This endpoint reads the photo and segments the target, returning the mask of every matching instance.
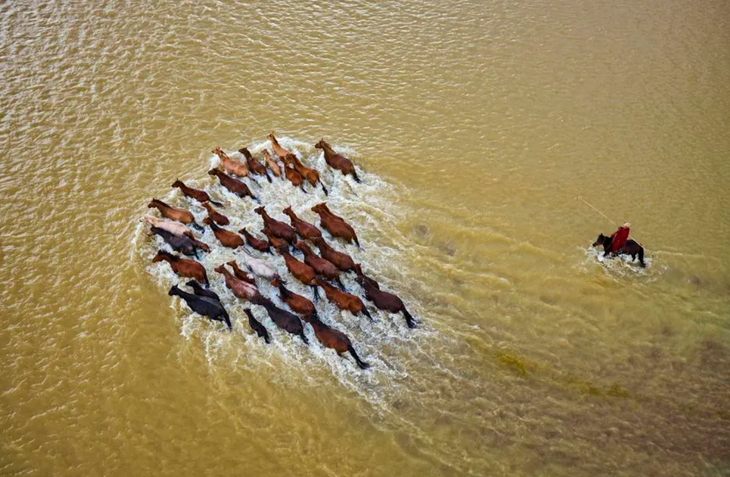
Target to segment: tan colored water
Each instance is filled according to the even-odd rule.
[[[275,2],[6,2],[0,6],[0,195],[2,206],[0,272],[0,475],[510,475],[726,475],[730,470],[730,213],[730,3],[724,1],[500,2]],[[379,315],[378,325],[328,311],[327,318],[350,335],[374,369],[364,373],[315,344],[308,348],[277,331],[269,348],[253,337],[235,306],[233,335],[192,315],[165,294],[172,275],[147,261],[154,245],[136,225],[150,196],[166,197],[176,176],[217,192],[206,173],[212,147],[261,146],[270,129],[314,159],[313,142],[324,136],[351,155],[367,177],[359,188],[326,171],[337,209],[356,225],[367,250],[355,253],[389,289],[399,292],[422,323],[417,331],[406,330],[402,318]],[[602,266],[588,247],[596,235],[614,227],[575,197],[583,196],[616,221],[631,220],[635,237],[649,250],[646,271],[617,260]],[[294,196],[267,200],[301,209],[316,197]],[[231,209],[245,223],[250,205]]]

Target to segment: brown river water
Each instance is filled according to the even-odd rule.
[[[581,0],[360,2],[36,1],[0,2],[0,475],[219,476],[339,476],[730,475],[730,2],[675,0],[587,2]],[[268,347],[251,333],[242,310],[211,267],[240,253],[216,249],[203,259],[233,318],[233,333],[194,314],[166,292],[178,280],[165,265],[149,263],[157,244],[138,223],[151,196],[190,208],[200,219],[203,210],[168,187],[178,177],[219,197],[237,226],[261,227],[251,203],[224,194],[208,174],[212,147],[262,149],[270,130],[322,172],[331,207],[355,226],[365,249],[345,248],[388,289],[400,294],[421,325],[410,331],[399,314],[375,313],[377,324],[339,312],[320,301],[322,318],[348,334],[371,369],[364,372],[312,340],[310,347],[265,323],[273,337]],[[612,233],[614,225],[577,198],[586,199],[614,222],[632,221],[632,235],[647,248],[647,269],[618,258],[602,263],[590,246],[599,232]],[[249,183],[276,218],[287,204],[312,222],[311,205],[325,198],[321,192],[301,193],[284,184]],[[332,172],[312,145],[323,136],[355,161],[364,180],[361,185]],[[215,244],[209,229],[202,240]]]

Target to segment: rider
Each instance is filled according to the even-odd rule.
[[[627,222],[620,226],[617,231],[612,234],[610,238],[612,239],[611,244],[610,252],[616,253],[625,245],[628,239],[631,224]]]

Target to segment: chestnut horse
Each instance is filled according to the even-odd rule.
[[[230,331],[232,331],[232,325],[228,314],[225,309],[219,301],[206,297],[188,293],[178,288],[177,285],[173,285],[167,295],[174,296],[178,296],[184,300],[188,307],[198,314],[205,316],[214,321],[220,321],[225,323]]]
[[[322,182],[318,172],[316,169],[307,167],[303,165],[299,159],[295,155],[291,154],[286,156],[282,159],[284,163],[293,166],[296,171],[303,177],[309,181],[311,185],[315,186],[319,182],[323,189],[325,195],[328,195],[328,191]]]
[[[245,308],[243,312],[247,315],[248,321],[250,326],[253,330],[258,336],[263,338],[268,345],[270,341],[269,335],[266,329],[260,322],[256,320],[249,308]]]
[[[246,164],[239,161],[232,160],[229,156],[218,147],[217,147],[211,151],[219,157],[220,163],[223,168],[227,173],[235,175],[241,177],[245,177],[249,175],[249,170]]]
[[[303,185],[305,180],[300,173],[285,163],[284,167],[285,171],[285,175],[286,179],[290,181],[295,187],[299,187],[304,193],[307,193]]]
[[[295,293],[286,288],[278,278],[271,281],[272,285],[277,287],[279,291],[281,300],[285,303],[296,313],[316,315],[317,311],[312,301],[301,295]]]
[[[283,160],[283,158],[289,155],[294,155],[292,151],[289,150],[282,147],[272,132],[266,137],[270,140],[274,154],[278,156],[279,158]]]
[[[349,352],[356,362],[360,369],[366,369],[371,366],[360,359],[353,347],[351,341],[344,333],[325,324],[315,315],[306,315],[302,318],[311,325],[318,340],[324,347],[333,349],[337,352],[338,356],[342,356],[345,352]]]
[[[260,252],[264,252],[271,253],[269,243],[265,240],[257,238],[247,231],[245,227],[237,231],[244,236],[248,245],[254,249]]]
[[[206,217],[203,222],[211,227],[216,238],[226,247],[235,249],[244,245],[244,240],[240,236],[233,232],[224,229],[215,224],[215,222],[208,217]]]
[[[325,158],[325,160],[330,167],[341,171],[343,175],[352,175],[356,182],[361,183],[361,180],[358,178],[356,170],[352,162],[348,159],[340,154],[335,152],[325,140],[323,138],[313,146],[318,149],[323,149]]]
[[[416,322],[407,310],[401,299],[395,295],[381,290],[372,283],[373,281],[363,275],[359,275],[356,280],[363,288],[366,294],[366,298],[374,304],[378,309],[394,313],[402,312],[406,320],[408,328],[416,328]]]
[[[308,245],[303,242],[297,242],[293,245],[304,254],[304,262],[315,270],[317,274],[322,276],[329,280],[334,280],[344,292],[345,288],[339,277],[340,271],[336,266],[329,261],[316,255]]]
[[[374,321],[361,299],[357,296],[346,292],[341,291],[334,287],[317,278],[316,283],[325,290],[326,297],[341,310],[349,310],[354,316],[361,312],[372,321]]]
[[[258,207],[253,211],[261,216],[266,228],[268,228],[274,236],[278,237],[285,240],[290,243],[294,243],[297,239],[296,232],[292,227],[285,223],[274,219],[269,216],[264,207]]]
[[[640,266],[643,268],[646,267],[644,260],[644,249],[642,246],[632,239],[628,239],[624,245],[617,251],[612,253],[614,255],[618,255],[622,254],[631,255],[633,262],[638,254]],[[592,247],[603,246],[604,250],[604,257],[610,253],[612,240],[611,236],[606,236],[601,233],[593,244]]]
[[[362,249],[354,229],[346,222],[342,218],[335,215],[327,208],[326,204],[322,203],[314,206],[310,209],[319,215],[322,227],[335,237],[339,237],[350,243],[354,240],[355,244],[361,249]]]
[[[195,260],[181,258],[163,250],[159,250],[152,260],[153,263],[159,262],[164,260],[168,262],[172,270],[179,276],[196,279],[207,287],[209,283],[204,266]]]
[[[272,172],[276,177],[281,177],[282,172],[280,167],[273,159],[267,149],[263,149],[263,154],[266,165]]]
[[[284,208],[283,213],[289,216],[291,224],[299,235],[304,239],[313,239],[322,237],[321,231],[315,226],[299,218],[292,210],[291,206]]]
[[[316,273],[314,269],[305,263],[301,262],[292,256],[286,248],[280,247],[279,252],[285,260],[286,266],[290,273],[301,282],[312,287],[315,300],[319,299],[316,284]]]
[[[207,174],[214,176],[217,176],[222,186],[224,187],[234,194],[242,198],[247,196],[260,203],[260,200],[255,196],[252,193],[245,183],[231,177],[217,169],[210,169]]]
[[[268,175],[266,167],[259,162],[253,157],[248,149],[244,147],[244,148],[239,149],[239,153],[240,153],[246,158],[247,164],[251,172],[260,175],[264,175],[267,179],[270,184],[272,181],[271,177]]]
[[[255,304],[260,304],[262,300],[261,294],[256,286],[237,278],[221,264],[213,270],[224,276],[226,287],[230,289],[233,294],[237,297]]]
[[[207,192],[202,190],[189,187],[182,182],[178,179],[173,183],[171,187],[175,188],[179,188],[184,195],[194,199],[201,203],[211,202],[213,204],[220,207],[223,207],[223,204],[212,200]]]
[[[148,205],[148,208],[157,208],[163,217],[180,222],[184,224],[189,224],[202,231],[205,230],[195,222],[195,218],[192,213],[184,209],[173,207],[157,199],[153,198]]]
[[[271,247],[278,251],[280,247],[284,247],[288,249],[290,244],[285,240],[279,238],[274,235],[271,230],[266,227],[262,228],[262,232],[267,238]]]
[[[256,285],[255,279],[240,268],[239,267],[235,260],[233,260],[226,263],[233,269],[234,276],[238,279],[246,282],[252,285]]]
[[[329,245],[322,237],[311,240],[319,249],[321,256],[331,262],[341,270],[346,272],[355,270],[356,265],[353,259],[347,254],[336,250]]]
[[[202,204],[207,211],[210,218],[219,225],[223,226],[228,225],[230,222],[228,218],[214,209],[209,203],[206,202]]]

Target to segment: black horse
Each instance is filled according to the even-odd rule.
[[[263,338],[268,345],[270,343],[270,339],[268,333],[266,329],[260,322],[256,320],[249,308],[245,308],[244,311],[248,318],[249,324],[258,336]]]
[[[628,239],[625,245],[616,252],[613,253],[614,255],[621,254],[631,255],[633,262],[638,254],[640,266],[645,268],[644,257],[644,248],[632,239]],[[593,247],[602,246],[604,247],[604,257],[610,253],[611,245],[613,240],[611,236],[606,236],[601,233],[593,244]]]
[[[228,314],[220,302],[211,298],[199,296],[186,292],[178,288],[177,285],[173,285],[168,294],[171,296],[178,296],[184,300],[188,306],[196,313],[206,316],[211,320],[224,322],[232,332],[232,325]]]

